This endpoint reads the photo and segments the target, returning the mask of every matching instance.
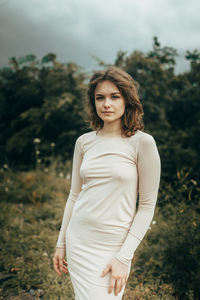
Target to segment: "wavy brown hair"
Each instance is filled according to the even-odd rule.
[[[117,67],[112,66],[103,70],[95,72],[89,81],[87,94],[88,98],[87,109],[88,116],[91,128],[98,131],[102,128],[104,123],[102,119],[98,115],[96,111],[95,102],[95,90],[98,83],[103,81],[108,80],[112,81],[118,88],[121,94],[125,100],[125,110],[123,115],[121,118],[121,125],[122,135],[128,137],[135,134],[136,130],[143,130],[144,128],[143,122],[142,118],[144,113],[142,105],[140,101],[138,93],[137,84],[134,80],[128,73]]]

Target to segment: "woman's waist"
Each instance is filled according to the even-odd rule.
[[[100,249],[106,248],[110,246],[112,248],[110,249],[114,249],[118,250],[120,248],[124,241],[128,233],[128,229],[120,226],[101,225],[103,226],[93,226],[86,224],[81,224],[71,219],[68,226],[67,230],[66,235],[70,234],[70,236],[78,242],[84,243],[88,246],[93,247],[93,246]]]
[[[133,220],[133,216],[124,214],[122,215],[112,213],[112,214],[100,212],[98,212],[95,214],[91,212],[82,211],[78,210],[74,210],[71,217],[70,221],[74,224],[73,225],[86,230],[92,230],[92,229],[98,232],[103,230],[108,233],[111,232],[111,233],[116,232],[116,233],[121,232],[128,231],[131,225]]]

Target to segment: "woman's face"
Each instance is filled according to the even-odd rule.
[[[95,90],[95,105],[98,116],[105,122],[111,123],[112,122],[121,122],[121,118],[124,113],[125,109],[125,100],[121,94],[118,88],[113,82],[108,80],[104,80],[104,81],[98,83]],[[105,113],[108,112],[110,113]]]

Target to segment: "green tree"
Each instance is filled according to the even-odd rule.
[[[1,160],[8,161],[14,166],[34,164],[33,139],[37,137],[41,139],[41,146],[42,156],[49,155],[51,151],[50,142],[56,143],[55,152],[65,159],[71,157],[74,142],[76,138],[81,132],[85,130],[84,97],[85,87],[84,83],[85,75],[77,65],[71,63],[63,64],[57,62],[55,54],[50,53],[44,57],[41,62],[36,60],[36,56],[30,55],[19,59],[13,58],[10,61],[11,67],[1,70],[0,75],[1,86],[0,93],[0,105],[2,109],[0,113],[1,143]]]

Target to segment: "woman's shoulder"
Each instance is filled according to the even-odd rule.
[[[94,136],[95,131],[89,131],[91,132],[87,132],[82,134],[77,138],[77,142],[81,142],[80,143],[88,139],[89,138]]]
[[[138,147],[142,147],[141,146],[145,147],[149,145],[151,145],[155,143],[155,140],[152,134],[145,132],[146,131],[137,130],[137,133],[136,131],[135,136],[137,140]],[[132,139],[134,139],[134,136],[132,136]]]
[[[140,135],[140,139],[141,139],[144,140],[142,139],[146,140],[150,140],[154,139],[153,135],[144,131],[138,130],[137,131],[139,137]]]
[[[142,140],[150,140],[155,138],[151,135],[151,134],[141,130],[137,130],[135,134],[130,137],[131,139],[135,139],[136,137],[139,141]]]
[[[156,142],[154,136],[152,134],[142,131],[139,130],[139,132],[138,137],[139,135],[138,148],[141,149],[145,149],[152,148],[156,146]]]

